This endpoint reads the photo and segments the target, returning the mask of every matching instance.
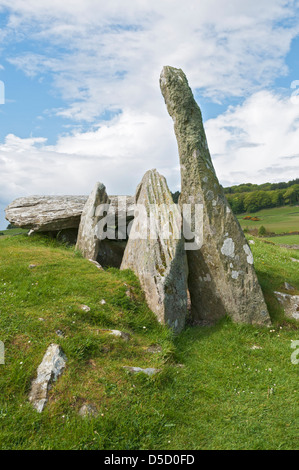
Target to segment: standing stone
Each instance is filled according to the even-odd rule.
[[[42,412],[48,400],[48,392],[53,382],[55,382],[62,373],[66,364],[66,358],[59,345],[55,344],[51,344],[48,348],[44,356],[42,361],[37,370],[37,378],[33,381],[29,397],[29,401],[31,401],[33,405],[38,412]]]
[[[227,314],[231,316],[235,321],[260,324],[270,324],[270,319],[260,286],[253,265],[253,256],[242,230],[225,197],[224,192],[218,181],[211,159],[202,120],[200,108],[195,101],[187,80],[182,70],[167,66],[162,69],[160,80],[160,86],[168,111],[174,122],[174,127],[179,150],[181,169],[181,189],[180,204],[203,205],[203,244],[195,250],[187,252],[189,271],[189,285],[192,307],[192,315],[194,322],[215,321]]]
[[[175,332],[179,332],[183,329],[187,312],[187,261],[184,249],[184,241],[181,236],[181,226],[180,213],[177,206],[173,202],[172,197],[164,177],[155,170],[150,170],[144,176],[136,192],[136,207],[138,214],[134,219],[120,269],[132,269],[138,277],[145,294],[148,305],[155,314],[160,322],[169,325]],[[134,234],[140,234],[142,239],[138,239]]]
[[[299,320],[299,296],[297,295],[291,295],[279,292],[274,292],[275,295],[278,300],[282,306],[287,317],[292,319]]]
[[[96,261],[98,254],[100,241],[96,234],[96,226],[101,217],[96,216],[96,210],[99,205],[104,204],[109,204],[109,200],[105,186],[101,183],[96,183],[96,184],[84,207],[82,212],[77,241],[76,249],[80,251],[85,258]]]

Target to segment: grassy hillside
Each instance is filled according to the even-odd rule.
[[[284,206],[276,208],[266,209],[250,214],[241,214],[237,216],[238,219],[243,229],[246,228],[250,229],[257,228],[263,225],[270,232],[274,232],[278,234],[288,232],[299,231],[299,206]],[[256,216],[260,219],[259,221],[245,220],[244,219],[245,216]],[[298,239],[299,241],[299,237],[297,234]]]
[[[287,250],[256,240],[253,246],[256,267],[274,323],[271,329],[234,324],[226,318],[214,327],[188,328],[175,339],[165,327],[159,325],[145,303],[138,281],[132,273],[113,269],[101,271],[70,249],[41,237],[19,236],[0,238],[0,338],[5,344],[5,365],[0,365],[0,449],[7,449],[295,449],[298,444],[298,366],[291,363],[291,340],[299,340],[298,326],[284,318],[272,291],[288,281],[299,290],[298,266],[290,258],[299,258],[298,252]],[[66,370],[50,392],[50,399],[43,413],[39,415],[28,401],[30,385],[47,347],[54,342],[60,344],[68,358]],[[156,367],[163,370],[153,377],[129,374],[122,366]],[[83,403],[92,403],[98,407],[98,417],[84,419],[77,415]],[[103,331],[109,328],[118,329],[131,333],[131,339],[128,343]],[[160,345],[161,352],[153,353],[146,351],[150,345]],[[83,304],[90,306],[90,312],[85,312],[79,307]],[[64,338],[56,335],[58,329],[64,333]]]
[[[24,233],[24,234],[28,233],[28,230],[20,228],[12,228],[14,229],[4,230],[0,230],[0,236],[15,236]]]

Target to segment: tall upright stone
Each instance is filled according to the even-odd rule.
[[[199,249],[187,252],[189,271],[189,278],[188,282],[192,306],[192,317],[195,322],[206,321],[214,321],[228,314],[234,321],[269,325],[270,319],[260,286],[254,269],[252,253],[241,228],[227,201],[223,190],[217,178],[210,155],[202,120],[201,111],[194,98],[186,77],[182,70],[166,66],[162,71],[160,78],[160,86],[168,111],[174,122],[174,128],[178,145],[181,168],[181,189],[180,204],[203,205],[203,244]]]
[[[84,207],[82,212],[77,241],[76,249],[80,251],[84,257],[92,260],[96,260],[99,252],[100,241],[96,234],[96,226],[100,219],[100,217],[96,215],[96,208],[102,204],[109,204],[110,202],[104,184],[97,182]]]
[[[166,324],[176,332],[180,332],[184,328],[187,311],[187,282],[188,272],[186,254],[184,250],[184,241],[181,235],[181,217],[178,206],[174,204],[165,179],[155,170],[150,170],[144,176],[136,192],[136,205],[135,218],[133,222],[122,262],[121,269],[132,269],[139,279],[145,294],[148,305],[161,323]]]

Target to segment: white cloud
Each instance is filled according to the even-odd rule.
[[[228,2],[221,0],[130,0],[63,0],[13,0],[0,0],[0,10],[9,12],[8,24],[0,31],[2,64],[5,59],[33,78],[51,77],[53,89],[61,95],[66,105],[53,111],[78,123],[85,121],[90,123],[90,132],[69,131],[69,135],[59,137],[55,145],[47,145],[46,136],[42,139],[22,139],[10,134],[0,148],[0,168],[1,174],[0,203],[4,204],[21,195],[38,194],[88,194],[97,179],[107,186],[108,193],[133,193],[144,172],[155,167],[167,177],[170,187],[175,191],[179,184],[178,156],[171,121],[167,114],[159,88],[158,79],[163,65],[170,65],[184,69],[193,89],[200,89],[200,94],[218,101],[230,97],[247,97],[243,105],[230,109],[218,118],[207,122],[207,135],[218,175],[226,184],[247,181],[265,182],[293,178],[298,150],[298,109],[289,99],[264,91],[277,77],[287,73],[285,59],[293,39],[299,31],[298,1],[280,0],[232,0]],[[107,110],[120,112],[111,121],[99,123],[99,115]],[[18,52],[18,44],[22,44],[22,52]]]
[[[299,131],[299,104],[289,96],[282,96],[266,91],[261,91],[251,96],[241,105],[231,108],[225,113],[214,119],[207,121],[205,126],[211,153],[214,157],[214,162],[216,170],[222,181],[225,181],[227,185],[249,182],[263,183],[267,181],[276,182],[296,178],[299,174],[299,158],[298,153]]]
[[[0,170],[2,183],[0,189],[0,200],[10,200],[18,196],[33,194],[89,194],[96,180],[102,181],[110,194],[134,194],[137,185],[146,171],[151,168],[158,168],[168,179],[170,184],[177,190],[178,178],[178,162],[176,144],[173,133],[171,121],[162,119],[148,114],[135,114],[131,110],[116,117],[111,121],[101,124],[96,130],[87,132],[75,132],[71,135],[59,138],[56,145],[48,146],[45,138],[34,138],[22,139],[12,134],[7,136],[4,144],[0,145]]]
[[[171,120],[162,116],[154,116],[149,113],[136,113],[131,110],[127,110],[109,121],[99,124],[94,130],[87,132],[74,132],[70,135],[60,137],[55,145],[47,145],[46,139],[42,138],[21,139],[13,135],[7,136],[4,144],[0,145],[0,169],[3,183],[0,190],[0,199],[8,200],[21,195],[38,194],[88,194],[97,179],[102,181],[110,194],[133,194],[145,171],[151,168],[156,168],[167,177],[170,187],[175,191],[179,186],[178,154]],[[230,107],[227,112],[206,122],[205,126],[210,150],[219,179],[227,184],[252,181],[260,183],[297,177],[295,170],[298,166],[299,120],[299,105],[292,101],[292,97],[283,97],[263,90],[251,96],[241,105]]]
[[[11,39],[29,39],[37,44],[45,44],[45,54],[32,50],[8,57],[10,62],[32,76],[39,74],[51,74],[54,86],[68,103],[67,108],[58,110],[58,114],[75,119],[92,120],[105,109],[126,108],[130,106],[136,109],[154,113],[160,98],[157,83],[159,74],[163,65],[171,65],[183,68],[194,88],[201,88],[204,95],[220,100],[226,96],[244,96],[257,88],[267,86],[275,77],[287,73],[284,58],[289,49],[291,41],[299,31],[295,13],[295,2],[282,0],[254,0],[246,1],[232,0],[228,3],[221,0],[186,0],[183,5],[180,0],[123,1],[117,0],[61,1],[17,0],[13,4],[5,0],[0,0],[0,6],[8,6],[11,16],[6,35]]]

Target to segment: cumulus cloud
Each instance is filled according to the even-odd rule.
[[[214,157],[214,163],[217,171],[221,178],[228,185],[244,182],[251,182],[262,183],[268,181],[274,182],[296,178],[299,173],[299,158],[298,153],[299,131],[299,104],[294,101],[291,96],[282,96],[269,91],[261,91],[254,94],[241,105],[231,107],[223,114],[206,122],[206,129],[211,153]]]
[[[12,134],[7,136],[4,143],[0,145],[0,172],[1,176],[0,199],[3,207],[17,197],[33,194],[89,194],[96,180],[104,183],[109,194],[134,194],[137,185],[146,171],[151,168],[156,168],[167,177],[169,184],[174,190],[178,189],[179,179],[179,173],[177,151],[171,120],[167,120],[147,114],[134,113],[129,111],[116,116],[113,120],[99,124],[93,131],[85,132],[73,132],[71,135],[60,137],[55,145],[47,145],[46,138],[32,138],[22,139]]]
[[[50,80],[53,90],[61,96],[64,104],[51,112],[69,119],[74,123],[68,135],[58,136],[55,145],[47,145],[47,137],[22,139],[11,133],[0,146],[0,169],[1,173],[0,202],[2,206],[18,196],[33,194],[88,194],[97,179],[105,184],[109,193],[132,194],[146,169],[156,168],[167,177],[170,187],[174,190],[179,188],[178,154],[171,121],[167,113],[159,90],[158,79],[163,65],[170,65],[184,69],[197,97],[206,97],[218,103],[231,97],[246,97],[244,103],[207,122],[206,127],[210,148],[220,180],[227,184],[249,181],[261,182],[293,178],[298,150],[298,105],[265,89],[271,85],[274,79],[288,73],[285,58],[299,29],[298,2],[282,0],[232,0],[228,3],[221,0],[187,0],[183,3],[178,0],[131,0],[127,2],[119,0],[43,0],[13,0],[0,0],[0,12],[6,13],[6,23],[0,33],[1,44],[1,63],[8,62],[35,80],[45,77]],[[86,132],[76,130],[82,121],[89,124],[90,130]],[[110,121],[100,122],[100,116],[109,111],[113,117]]]
[[[200,88],[202,94],[218,101],[228,96],[244,96],[260,87],[266,87],[276,76],[288,73],[284,60],[293,38],[299,33],[299,21],[295,19],[295,2],[282,0],[255,0],[245,1],[233,0],[228,3],[221,0],[186,0],[183,5],[179,0],[150,1],[131,0],[127,2],[112,0],[108,2],[93,0],[83,2],[79,0],[57,1],[17,0],[12,4],[5,0],[0,0],[0,6],[9,8],[10,15],[6,30],[8,40],[16,37],[20,41],[27,37],[40,46],[37,51],[32,49],[7,57],[10,62],[30,76],[48,74],[52,76],[53,84],[68,104],[65,108],[57,110],[57,114],[74,119],[91,121],[106,109],[122,109],[129,106],[155,113],[155,108],[160,99],[156,81],[163,65],[183,67],[195,89]]]

